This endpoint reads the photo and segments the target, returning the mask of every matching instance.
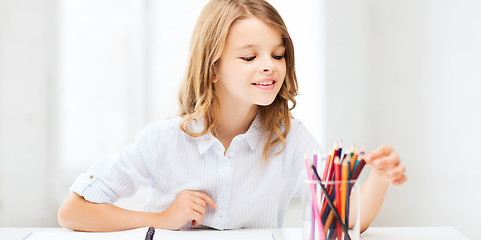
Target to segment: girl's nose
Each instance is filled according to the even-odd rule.
[[[263,65],[261,67],[262,72],[266,73],[271,72],[272,72],[274,68],[274,64],[272,60],[270,58],[266,60],[265,60]]]

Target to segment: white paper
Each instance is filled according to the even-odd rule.
[[[148,228],[140,228],[136,229],[118,232],[112,232],[98,233],[69,231],[67,232],[34,232],[24,240],[88,240],[124,240],[134,240],[138,239],[141,240],[145,240],[145,236]]]
[[[272,232],[268,231],[244,230],[227,230],[223,231],[213,230],[186,231],[174,231],[162,230],[156,229],[154,236],[154,240],[164,240],[168,239],[177,240],[233,240],[273,240],[274,238]]]
[[[154,240],[203,240],[274,240],[272,232],[260,230],[224,230],[226,231],[210,230],[182,231],[173,231],[156,229],[154,236]],[[140,228],[137,229],[119,232],[98,233],[76,232],[72,231],[66,232],[35,232],[26,238],[26,240],[104,240],[145,240],[146,233],[148,228]]]

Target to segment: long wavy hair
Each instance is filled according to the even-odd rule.
[[[281,34],[285,49],[286,75],[282,86],[274,101],[269,106],[259,106],[261,120],[262,132],[267,132],[262,158],[265,163],[270,155],[270,148],[277,144],[282,144],[282,149],[276,155],[285,150],[285,140],[289,131],[292,116],[290,112],[296,105],[295,97],[297,93],[298,85],[296,76],[293,44],[284,22],[274,7],[264,0],[212,0],[205,6],[200,15],[192,35],[188,65],[183,84],[180,91],[179,98],[180,104],[179,115],[183,117],[180,126],[182,130],[191,136],[198,137],[214,130],[217,125],[220,112],[219,101],[216,96],[213,81],[215,65],[222,55],[230,27],[237,20],[249,17],[256,17]],[[193,132],[188,128],[189,122],[198,120],[203,118],[204,128],[199,132]],[[292,105],[289,107],[289,100]]]

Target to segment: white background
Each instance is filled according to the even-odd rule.
[[[367,143],[369,150],[386,143],[394,146],[407,168],[408,182],[403,186],[390,188],[383,206],[373,226],[453,226],[472,239],[481,239],[481,234],[475,229],[481,220],[479,173],[481,162],[478,150],[481,145],[481,60],[481,1],[445,1],[423,0],[388,1],[366,0],[325,1],[307,0],[299,1],[271,0],[283,17],[294,40],[300,94],[294,116],[302,120],[326,149],[337,139],[347,143]],[[0,0],[0,227],[43,227],[56,226],[56,210],[68,193],[68,188],[76,176],[101,157],[115,151],[120,151],[146,123],[175,116],[177,108],[177,95],[179,83],[184,73],[190,36],[195,20],[206,1],[103,0],[99,1],[69,0]],[[285,226],[301,226],[298,205],[294,203],[286,218]],[[143,189],[135,198],[122,201],[119,205],[139,209],[146,193]]]

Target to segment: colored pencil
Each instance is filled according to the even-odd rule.
[[[316,240],[319,237],[315,234],[324,235],[320,238],[329,239],[351,239],[348,233],[350,202],[351,190],[354,184],[350,181],[356,181],[365,165],[364,157],[366,146],[364,145],[361,150],[353,144],[350,148],[343,149],[343,141],[336,141],[333,148],[329,152],[325,161],[322,180],[317,171],[319,154],[315,153],[312,156],[312,163],[308,157],[305,158],[306,167],[313,169],[308,172],[308,179],[319,181],[319,185],[320,193],[316,184],[310,184],[312,199],[313,220],[311,228],[311,235],[309,239],[312,240],[315,235]],[[317,229],[315,225],[315,222],[319,223]],[[330,183],[325,185],[324,182]]]
[[[311,240],[314,240],[315,234],[315,221],[312,221],[311,226]],[[317,155],[315,152],[313,155],[313,164],[316,169],[317,169]],[[316,185],[314,185],[314,189],[317,195],[317,188]],[[313,217],[315,215],[314,208],[312,209],[312,213]],[[316,198],[317,200],[317,196],[316,195]],[[320,232],[319,234],[321,234]]]
[[[357,180],[357,179],[359,176],[361,172],[365,165],[365,162],[362,158],[357,165],[354,171],[351,176],[351,180]]]
[[[321,220],[320,213],[316,199],[317,197],[316,191],[314,187],[315,184],[310,183],[312,184],[309,184],[311,192],[312,203],[314,212],[314,216],[313,216],[318,224],[318,228],[319,236],[321,240],[325,240],[325,235],[323,234],[324,230],[323,224]],[[314,180],[314,179],[313,175],[310,169],[314,169],[317,174],[317,171],[314,166],[307,157],[306,159],[305,157],[305,162],[307,169],[307,173],[309,180]]]
[[[343,232],[346,234],[346,239],[349,240],[350,240],[350,237],[348,233],[348,229],[345,224],[341,221],[341,217],[340,217],[338,212],[335,207],[333,201],[329,196],[327,193],[327,191],[322,183],[318,185],[320,185],[320,189],[322,190],[329,205],[332,210],[330,211],[332,212],[339,223]],[[312,166],[311,167],[314,173],[314,175],[313,175],[315,180],[321,181],[316,169]]]
[[[326,181],[328,174],[329,173],[332,159],[331,158],[332,155],[328,155],[326,159],[326,164],[325,166],[323,175],[322,180],[325,181]]]
[[[351,176],[350,171],[352,163],[352,159],[351,158],[347,158],[343,163],[343,166],[346,165],[346,170],[344,174],[347,176],[343,177],[347,180],[344,182],[346,186],[345,193],[346,191],[345,200],[345,219],[344,224],[345,222],[346,226],[349,226],[349,215],[350,199],[351,181],[350,183]]]
[[[335,195],[336,207],[338,212],[341,212],[341,203],[340,188],[339,181],[341,181],[341,169],[339,157],[336,156],[334,160],[334,167],[335,171],[334,176],[335,183],[334,185]],[[342,221],[342,216],[341,219]]]
[[[359,150],[358,148],[354,148],[352,158],[350,162],[351,163],[350,166],[350,172],[352,172],[354,170],[355,164],[359,155]]]
[[[340,211],[342,222],[346,223],[346,205],[347,191],[348,171],[349,166],[348,162],[351,157],[348,155],[341,165],[342,170],[341,177],[340,195],[341,207],[340,205],[341,211]]]

